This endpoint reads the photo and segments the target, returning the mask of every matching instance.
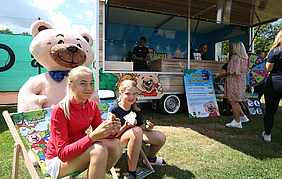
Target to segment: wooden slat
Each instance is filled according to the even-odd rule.
[[[12,173],[12,177],[10,178],[15,179],[19,178],[18,177],[19,163],[20,145],[21,144],[16,143],[15,143],[14,147],[13,160]]]
[[[3,113],[2,113],[7,125],[8,126],[14,140],[16,144],[19,144],[24,160],[26,166],[32,179],[39,179],[39,175],[38,175],[36,170],[33,165],[28,156],[28,153],[16,129],[9,113],[7,112],[9,111],[3,111]]]
[[[141,149],[140,153],[141,155],[141,156],[145,162],[145,163],[147,166],[148,167],[154,172],[155,172],[154,168],[153,168],[148,159],[142,148]]]

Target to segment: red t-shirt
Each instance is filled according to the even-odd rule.
[[[71,100],[70,105],[70,119],[66,118],[62,109],[57,104],[53,109],[51,115],[51,125],[50,127],[51,131],[51,135],[47,145],[46,154],[46,159],[51,159],[58,156],[60,160],[64,162],[69,161],[75,158],[81,154],[90,147],[94,142],[87,136],[85,132],[91,125],[93,130],[102,122],[99,109],[94,101],[88,101],[82,105],[75,102],[75,100]]]

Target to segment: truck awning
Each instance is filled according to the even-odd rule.
[[[210,21],[220,23],[231,24],[250,27],[269,22],[274,21],[282,17],[282,0],[108,0],[108,5],[111,7],[116,7],[130,9],[140,11],[150,12],[182,17]]]

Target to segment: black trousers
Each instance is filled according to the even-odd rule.
[[[270,76],[266,81],[264,89],[265,104],[265,108],[264,123],[265,132],[267,135],[271,134],[271,131],[273,127],[274,120],[274,116],[278,109],[279,105],[280,99],[282,99],[282,77],[280,76]]]
[[[261,84],[254,87],[254,93],[257,93],[258,94],[258,98],[260,101],[263,94],[263,90],[264,84]]]
[[[276,112],[279,106],[280,98],[282,97],[276,96],[269,96],[265,95],[265,109],[264,122],[264,126],[265,132],[267,135],[271,134],[271,131],[273,127],[274,119],[274,115]]]

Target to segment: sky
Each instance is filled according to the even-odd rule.
[[[92,33],[95,26],[95,5],[97,0],[7,0],[0,0],[0,29],[4,29],[8,28],[15,33],[30,32],[30,25],[39,17],[44,20],[51,22],[56,28],[63,28],[82,31],[86,31]]]

